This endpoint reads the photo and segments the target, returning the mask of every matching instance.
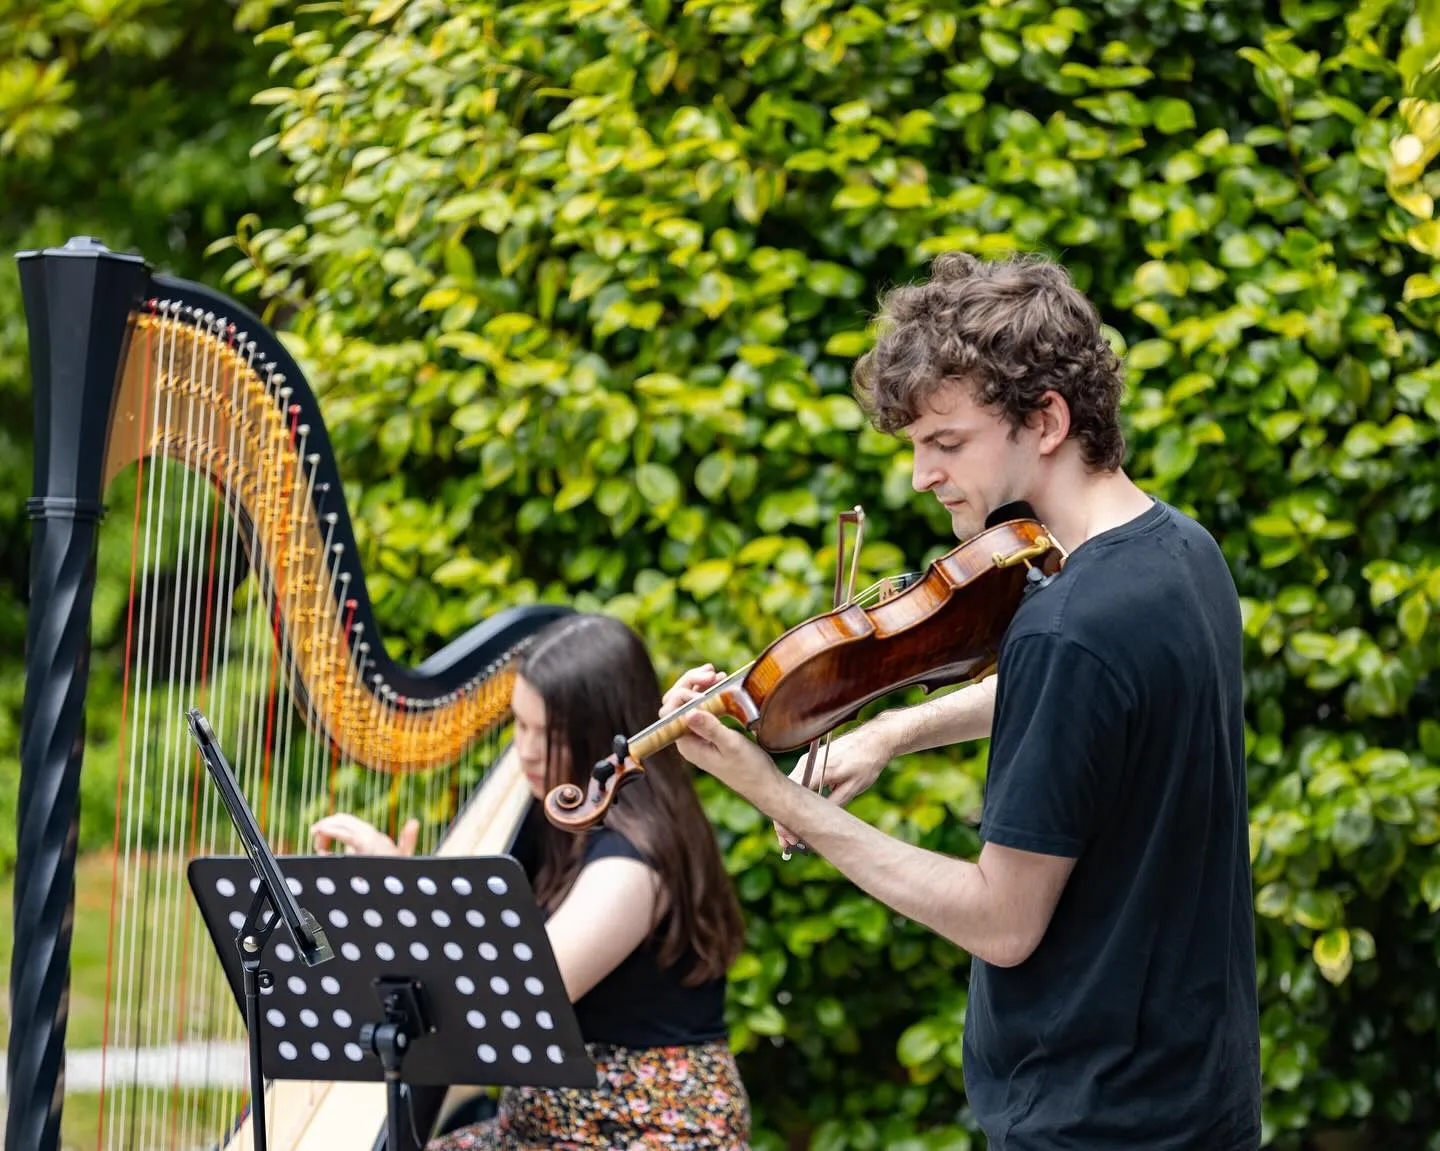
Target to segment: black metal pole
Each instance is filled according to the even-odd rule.
[[[104,453],[118,367],[122,361],[130,311],[143,293],[149,274],[142,260],[110,253],[94,241],[79,239],[61,249],[19,254],[34,386],[34,496],[26,506],[33,521],[17,836],[5,1151],[57,1151],[62,1112],[80,774],[83,755],[96,530],[101,514]]]
[[[256,867],[258,887],[247,916],[234,940],[241,959],[242,978],[249,1049],[251,1095],[250,1114],[254,1151],[267,1151],[268,1141],[265,1095],[265,1081],[262,1064],[263,1049],[260,998],[262,990],[273,984],[273,974],[262,968],[262,952],[280,916],[265,875]],[[268,906],[273,913],[267,919],[263,913]]]
[[[268,1140],[265,1101],[265,1084],[262,1066],[262,1048],[260,998],[260,961],[257,955],[243,958],[242,965],[246,1020],[248,1033],[251,1094],[250,1117],[255,1151],[267,1151]]]

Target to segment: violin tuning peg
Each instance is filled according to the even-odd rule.
[[[592,776],[602,787],[616,771],[616,765],[608,759],[597,762],[592,769]]]
[[[612,747],[613,753],[618,761],[623,762],[629,755],[629,749],[627,736],[621,735],[616,735],[613,740]]]

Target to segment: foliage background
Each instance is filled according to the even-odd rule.
[[[304,8],[135,0],[0,14],[0,168],[9,195],[0,224],[15,248],[89,231],[267,307],[322,393],[381,618],[403,653],[417,659],[504,603],[551,597],[621,613],[650,639],[664,677],[705,658],[731,665],[826,603],[834,564],[830,515],[859,501],[869,512],[866,576],[916,567],[946,548],[945,517],[910,492],[904,445],[865,430],[847,384],[878,294],[942,250],[1044,250],[1063,260],[1099,305],[1127,359],[1130,473],[1216,532],[1245,601],[1253,853],[1259,922],[1267,1143],[1291,1148],[1327,1129],[1362,1131],[1394,1145],[1439,1147],[1440,1033],[1436,997],[1440,748],[1435,667],[1440,657],[1436,330],[1440,243],[1429,164],[1440,144],[1430,65],[1440,41],[1430,5],[1387,1],[1204,5],[1176,0],[988,3],[532,0],[516,3],[353,0]],[[750,918],[750,948],[732,973],[731,1018],[763,1144],[836,1148],[978,1146],[960,1089],[965,958],[857,894],[819,860],[778,861],[769,829],[743,803],[705,786]],[[943,851],[972,853],[984,748],[907,758],[853,809],[881,827]],[[0,428],[0,639],[0,770],[14,772],[23,613],[27,424]],[[18,412],[25,404],[23,329],[12,267],[0,271],[0,389]],[[106,791],[92,771],[85,835],[108,825]]]

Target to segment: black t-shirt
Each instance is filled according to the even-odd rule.
[[[574,1005],[584,1041],[638,1048],[697,1045],[728,1036],[725,1018],[725,978],[716,978],[690,988],[682,984],[682,972],[688,970],[685,959],[677,966],[661,967],[653,937],[632,952]],[[589,831],[583,859],[585,864],[607,857],[620,857],[649,862],[621,832],[603,826]]]
[[[1242,707],[1242,628],[1236,589],[1218,546],[1199,524],[1159,501],[1142,516],[1080,545],[1057,577],[1027,594],[1005,635],[999,657],[997,692],[980,833],[984,842],[1077,860],[1042,941],[1027,961],[1007,969],[973,960],[964,1041],[966,1093],[994,1151],[1146,1149],[1150,1151],[1238,1151],[1259,1146],[1260,1088],[1256,970]]]

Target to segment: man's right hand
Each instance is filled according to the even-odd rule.
[[[336,843],[342,844],[348,854],[371,855],[414,855],[417,844],[421,824],[415,819],[409,819],[400,832],[398,844],[368,822],[348,813],[337,813],[321,819],[309,828],[317,851],[326,853]]]
[[[894,757],[890,742],[871,722],[832,740],[827,754],[823,746],[817,748],[816,760],[808,786],[818,792],[822,786],[829,788],[828,799],[843,807],[871,786]],[[783,850],[787,853],[801,844],[799,837],[777,823],[775,829]],[[801,757],[790,776],[793,781],[803,785],[808,750]]]

